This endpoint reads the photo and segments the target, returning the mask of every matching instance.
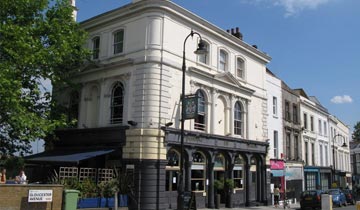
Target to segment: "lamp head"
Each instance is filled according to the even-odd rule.
[[[132,121],[128,121],[128,124],[132,126],[136,126],[137,124],[137,122],[130,120]]]
[[[167,127],[169,127],[173,125],[173,122],[169,122],[164,125]]]
[[[345,141],[342,146],[343,148],[347,148],[347,145]]]
[[[201,39],[200,40],[198,44],[198,47],[194,53],[198,55],[202,55],[207,53],[206,45],[204,41]]]

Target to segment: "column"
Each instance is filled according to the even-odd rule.
[[[214,161],[215,153],[214,155],[211,151],[210,156],[210,161],[208,161],[208,178],[209,182],[208,189],[208,204],[207,208],[215,208],[214,197],[215,196],[214,191]]]
[[[230,97],[230,118],[229,116],[230,122],[230,132],[231,136],[234,136],[234,98],[231,94]]]
[[[215,111],[216,97],[216,91],[217,90],[213,89],[211,91],[211,112],[210,129],[210,133],[213,134],[215,133],[215,120],[216,122],[215,118],[216,112],[215,114],[216,109]]]
[[[251,155],[250,154],[246,154],[247,158],[245,166],[245,175],[246,173],[245,178],[246,178],[245,182],[246,180],[245,193],[246,193],[245,200],[245,206],[249,206],[250,204],[250,186],[251,182],[250,175],[251,157]]]

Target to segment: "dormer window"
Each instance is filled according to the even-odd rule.
[[[100,46],[100,37],[96,36],[98,37],[94,37],[92,40],[92,50],[93,52],[92,57],[93,59],[97,59],[99,58]]]
[[[114,31],[113,38],[113,49],[114,54],[118,54],[123,53],[124,37],[124,30],[119,30],[115,32]]]

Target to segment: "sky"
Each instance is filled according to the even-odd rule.
[[[327,108],[330,113],[338,118],[352,129],[360,119],[360,1],[356,0],[173,0],[173,2],[190,11],[224,30],[239,27],[244,37],[244,41],[251,45],[256,44],[259,50],[265,52],[273,58],[267,67],[282,80],[292,88],[303,88],[309,96],[316,96],[323,106]],[[78,11],[77,20],[80,22],[105,12],[125,5],[132,2],[128,0],[75,0]]]

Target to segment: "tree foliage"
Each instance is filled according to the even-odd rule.
[[[50,81],[54,85],[64,85],[73,74],[77,72],[90,53],[84,47],[86,34],[73,19],[72,14],[73,9],[68,0],[6,0],[0,2],[0,128],[0,156],[19,152],[23,153],[29,151],[31,141],[43,138],[52,132],[56,127],[66,125],[65,117],[58,112],[55,119],[51,114],[51,110],[55,110],[56,105],[51,97],[50,89],[43,86],[42,81]]]
[[[352,139],[355,141],[356,141],[360,142],[360,121],[356,123],[354,127],[354,130],[352,135]]]

